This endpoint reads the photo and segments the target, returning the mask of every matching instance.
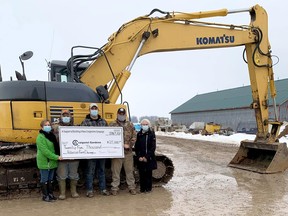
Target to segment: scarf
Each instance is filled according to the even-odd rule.
[[[55,134],[51,132],[49,133],[46,132],[41,129],[39,132],[40,133],[44,135],[46,139],[47,139],[53,143],[55,151],[55,154],[60,155],[60,147],[55,135],[53,135]]]

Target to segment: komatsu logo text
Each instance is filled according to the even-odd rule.
[[[235,39],[234,36],[227,36],[224,34],[223,36],[215,37],[202,37],[196,38],[196,44],[199,45],[216,44],[221,44],[234,43]]]

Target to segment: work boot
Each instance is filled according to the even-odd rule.
[[[114,196],[116,196],[118,194],[118,190],[111,190],[111,194]]]
[[[60,194],[58,198],[60,200],[65,200],[66,198],[66,180],[60,179],[62,180],[58,180],[58,182],[59,190]]]
[[[100,194],[105,196],[109,196],[110,194],[110,192],[105,189],[101,191]]]
[[[129,191],[131,195],[136,195],[137,193],[135,189],[130,189]]]
[[[94,193],[92,191],[88,191],[86,194],[87,197],[90,198],[94,197]]]
[[[50,200],[53,201],[57,200],[57,199],[53,194],[53,181],[48,181],[48,185],[47,183],[48,188],[48,192]]]
[[[71,196],[74,198],[78,198],[79,196],[79,194],[77,192],[77,180],[72,180],[71,178],[70,182],[70,186]]]
[[[45,183],[41,183],[41,188],[43,196],[42,195],[42,200],[47,202],[51,202],[48,192],[48,184],[46,181]]]

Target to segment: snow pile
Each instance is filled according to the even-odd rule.
[[[246,139],[250,140],[254,140],[255,139],[255,135],[238,133],[228,136],[221,135],[217,134],[209,135],[207,136],[199,134],[192,135],[191,133],[179,132],[162,132],[158,131],[157,130],[156,135],[165,136],[167,136],[179,138],[197,140],[201,140],[215,142],[229,144],[239,146],[241,141]]]
[[[232,135],[228,136],[216,134],[206,136],[204,135],[198,134],[192,135],[191,133],[179,132],[164,132],[158,131],[157,130],[156,135],[173,137],[186,139],[199,140],[209,141],[219,143],[231,144],[232,145],[240,146],[240,142],[243,140],[254,140],[256,136],[256,135],[247,134],[243,133],[236,133]],[[288,143],[288,138],[284,136],[278,141],[282,143],[284,143],[282,142]],[[281,126],[280,131],[284,130],[285,126],[288,125],[288,122],[283,122],[285,123]]]

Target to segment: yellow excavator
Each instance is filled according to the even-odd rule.
[[[255,110],[255,114],[258,130],[255,140],[249,141],[242,141],[238,152],[228,166],[261,173],[272,173],[284,171],[287,167],[287,148],[285,143],[275,142],[281,123],[278,118],[275,99],[276,93],[274,82],[270,45],[268,39],[268,20],[266,11],[258,4],[250,8],[238,10],[229,10],[225,9],[192,13],[166,12],[156,9],[152,10],[148,15],[142,16],[122,25],[117,31],[110,36],[107,43],[102,48],[76,46],[71,49],[71,58],[67,61],[51,61],[49,65],[50,81],[26,81],[24,71],[22,76],[18,74],[18,81],[0,81],[0,191],[8,189],[34,186],[37,178],[37,171],[35,167],[35,140],[38,133],[40,121],[45,118],[55,121],[60,115],[62,108],[69,109],[73,115],[75,124],[79,124],[88,112],[89,103],[98,102],[102,117],[109,122],[116,118],[116,113],[119,107],[125,107],[129,110],[129,104],[122,101],[122,90],[138,57],[149,53],[187,50],[244,46],[243,59],[248,65],[252,94],[251,108]],[[153,173],[153,177],[161,183],[166,183],[171,179],[174,169],[172,161],[164,155],[158,155],[158,169]],[[222,16],[227,16],[234,13],[248,13],[251,18],[250,24],[240,25],[204,22],[200,19]],[[271,122],[268,110],[269,92],[274,104],[275,119]],[[77,49],[90,49],[92,54],[75,55]],[[28,53],[23,53],[22,58],[27,58]],[[156,13],[163,16],[152,16]],[[120,103],[116,104],[119,97]]]
[[[109,83],[110,102],[115,103],[130,74],[131,69],[136,59],[141,56],[149,53],[171,51],[245,46],[246,59],[244,59],[248,66],[252,93],[252,102],[250,106],[255,112],[256,121],[258,129],[255,140],[251,141],[248,140],[242,141],[238,152],[228,166],[261,173],[272,173],[281,172],[287,169],[288,165],[288,155],[286,143],[280,143],[276,142],[280,127],[282,123],[279,121],[276,106],[276,92],[274,81],[273,67],[270,44],[268,38],[268,19],[266,11],[260,5],[256,5],[251,8],[238,10],[230,10],[225,9],[212,11],[193,13],[168,13],[155,9],[148,15],[137,18],[121,26],[118,31],[111,35],[108,43],[103,46],[95,59],[90,65],[79,77],[80,80],[92,89],[104,83]],[[209,18],[219,16],[226,16],[235,13],[250,13],[251,21],[249,25],[243,25],[223,24],[204,22],[198,21],[204,18]],[[273,102],[274,112],[274,119],[270,121],[269,110],[269,91]],[[161,17],[150,17],[155,11],[165,15]]]

